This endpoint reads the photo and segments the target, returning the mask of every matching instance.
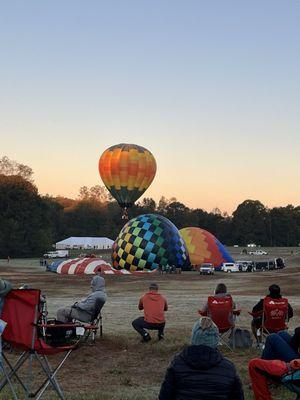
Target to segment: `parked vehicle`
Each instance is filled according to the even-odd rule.
[[[254,250],[256,251],[251,251],[247,254],[252,255],[266,255],[269,253],[264,250]]]
[[[254,262],[252,261],[247,261],[244,260],[240,261],[236,261],[236,263],[238,266],[240,272],[253,272],[254,270]]]
[[[212,263],[205,263],[201,265],[199,271],[201,276],[202,275],[207,275],[205,274],[213,275],[215,271],[215,269]]]
[[[221,269],[224,272],[230,273],[233,272],[239,272],[239,268],[237,264],[235,263],[223,263]]]
[[[283,259],[279,257],[280,258],[278,258],[271,260],[267,260],[254,262],[254,270],[257,271],[265,271],[277,269],[281,269],[285,267],[285,264]]]
[[[67,250],[58,250],[54,251],[50,251],[44,254],[43,257],[46,258],[63,258],[68,257],[69,253],[69,251]]]
[[[285,267],[285,262],[283,258],[279,257],[275,259],[276,269],[281,269]]]

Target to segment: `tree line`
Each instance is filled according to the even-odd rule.
[[[52,247],[52,244],[70,236],[103,236],[115,239],[123,226],[122,211],[117,204],[111,197],[105,187],[99,186],[81,188],[77,199],[72,199],[61,197],[41,196],[33,182],[33,171],[28,167],[3,157],[0,161],[0,257],[27,257],[40,256]],[[218,209],[208,212],[200,208],[193,209],[188,207],[174,198],[168,199],[162,196],[158,203],[151,198],[145,198],[132,207],[129,212],[130,218],[147,213],[158,213],[172,221],[179,229],[190,226],[200,227],[207,230],[216,236],[225,245],[238,245],[243,246],[249,243],[254,243],[264,246],[297,246],[300,242],[300,206],[288,205],[284,207],[267,208],[259,200],[246,200],[240,204],[232,214],[222,213]]]

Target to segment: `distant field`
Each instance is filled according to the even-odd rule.
[[[300,298],[299,294],[300,278],[300,259],[299,248],[295,248],[292,256],[290,248],[266,249],[271,253],[265,258],[280,256],[285,257],[288,267],[282,270],[252,273],[244,273],[228,274],[220,272],[212,276],[201,276],[195,272],[186,272],[180,275],[159,275],[152,277],[159,285],[161,291],[169,301],[170,309],[167,313],[166,338],[163,344],[154,340],[147,344],[141,344],[131,325],[131,321],[140,314],[137,308],[138,299],[149,286],[150,277],[121,276],[106,276],[108,300],[103,310],[104,328],[104,339],[98,339],[95,346],[87,346],[73,353],[64,370],[59,373],[64,391],[69,399],[134,400],[155,400],[167,366],[172,358],[189,340],[192,326],[198,317],[197,310],[202,306],[217,284],[224,281],[242,312],[237,321],[237,326],[249,329],[251,319],[247,312],[267,291],[267,287],[273,283],[279,284],[295,310],[295,316],[290,322],[290,329],[300,325]],[[86,295],[89,290],[90,276],[62,276],[47,272],[38,265],[39,259],[13,260],[8,264],[6,260],[0,261],[0,276],[11,280],[15,288],[22,283],[27,283],[42,290],[47,296],[49,315],[54,316],[58,307],[71,304]],[[247,400],[253,399],[248,387],[247,364],[249,359],[259,355],[256,350],[232,353],[221,348],[222,352],[236,364],[243,381]],[[276,391],[274,400],[291,400],[295,397],[287,391]],[[235,259],[240,249],[232,248]],[[88,377],[83,379],[82,370],[87,370]]]

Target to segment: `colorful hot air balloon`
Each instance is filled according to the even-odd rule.
[[[192,265],[199,265],[203,263],[212,263],[216,269],[220,268],[223,262],[235,262],[222,244],[216,237],[207,231],[203,229],[196,227],[188,227],[182,229],[179,231],[183,238],[186,244],[188,251],[190,259]]]
[[[178,230],[173,223],[166,218],[162,216],[154,214],[145,214],[132,219],[123,227],[113,246],[112,263],[114,268],[124,268],[131,271],[140,270],[153,270],[160,266],[173,265],[184,269],[189,267],[190,264],[185,243]]]
[[[153,181],[156,171],[156,162],[152,153],[143,147],[133,144],[118,144],[107,149],[101,156],[99,162],[99,173],[105,185],[111,194],[117,201],[121,207],[125,209],[125,214],[127,208],[131,207],[138,198],[143,194]]]

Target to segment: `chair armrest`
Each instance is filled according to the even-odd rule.
[[[252,312],[248,311],[248,314],[255,318],[259,317],[263,315],[263,311]]]
[[[43,328],[74,328],[83,326],[83,325],[79,323],[73,324],[75,323],[67,323],[63,324],[34,324],[38,327]]]

